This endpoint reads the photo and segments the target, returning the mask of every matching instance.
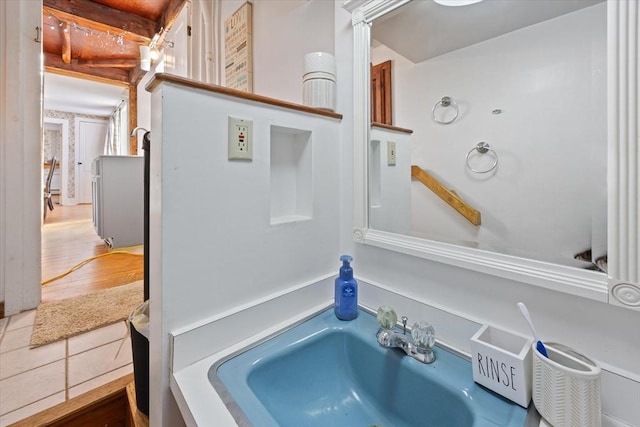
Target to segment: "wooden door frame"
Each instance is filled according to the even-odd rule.
[[[392,104],[392,60],[387,61],[371,66],[371,122],[389,125],[393,125]]]
[[[0,42],[0,60],[6,61],[0,69],[0,91],[6,99],[19,101],[0,104],[0,147],[3,151],[0,161],[0,182],[12,184],[0,185],[0,300],[4,301],[4,314],[8,316],[36,307],[40,301],[41,258],[40,230],[42,222],[43,202],[42,107],[41,101],[42,88],[41,65],[41,34],[35,27],[42,28],[42,1],[36,0],[25,2],[0,2],[0,25],[4,26]]]

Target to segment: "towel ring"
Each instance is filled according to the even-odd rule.
[[[498,163],[498,156],[496,152],[492,149],[488,143],[484,142],[480,142],[467,153],[465,163],[467,168],[473,172],[477,173],[482,174],[488,173],[492,171],[497,167]],[[471,154],[475,151],[481,154],[485,154],[490,151],[494,157],[494,161],[492,165],[487,169],[483,170],[479,170],[475,169],[470,165],[469,161]]]
[[[458,116],[459,112],[457,103],[447,96],[446,96],[436,103],[432,109],[432,116],[433,120],[437,123],[444,124],[449,124],[456,120]],[[439,107],[446,108],[451,107],[455,109],[455,114],[453,118],[447,121],[436,118],[436,111]]]

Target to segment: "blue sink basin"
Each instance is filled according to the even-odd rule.
[[[471,362],[436,346],[436,362],[426,365],[406,356],[400,349],[385,349],[378,345],[375,337],[378,327],[374,316],[361,310],[357,319],[347,322],[337,320],[330,309],[260,344],[211,367],[209,371],[209,380],[223,399],[239,425],[294,427],[362,427],[525,426],[527,410],[473,383]]]

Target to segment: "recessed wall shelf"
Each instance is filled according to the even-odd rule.
[[[272,225],[308,220],[312,219],[313,192],[312,187],[312,131],[276,126],[271,126],[270,137],[270,208]]]

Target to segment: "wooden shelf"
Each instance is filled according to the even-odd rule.
[[[190,79],[166,73],[156,73],[145,87],[147,91],[151,92],[159,85],[163,82],[204,90],[214,93],[231,97],[270,105],[287,109],[294,110],[341,120],[343,116],[334,112],[316,108],[293,103],[264,96],[250,93],[217,85],[204,83]]]
[[[372,127],[379,128],[403,133],[412,134],[413,130],[396,126],[392,125],[388,125],[383,123],[376,122],[372,122],[371,125]]]
[[[422,183],[427,187],[475,226],[481,225],[481,216],[480,212],[472,207],[463,200],[453,191],[446,188],[435,178],[418,166],[412,164],[411,169],[411,175]]]

